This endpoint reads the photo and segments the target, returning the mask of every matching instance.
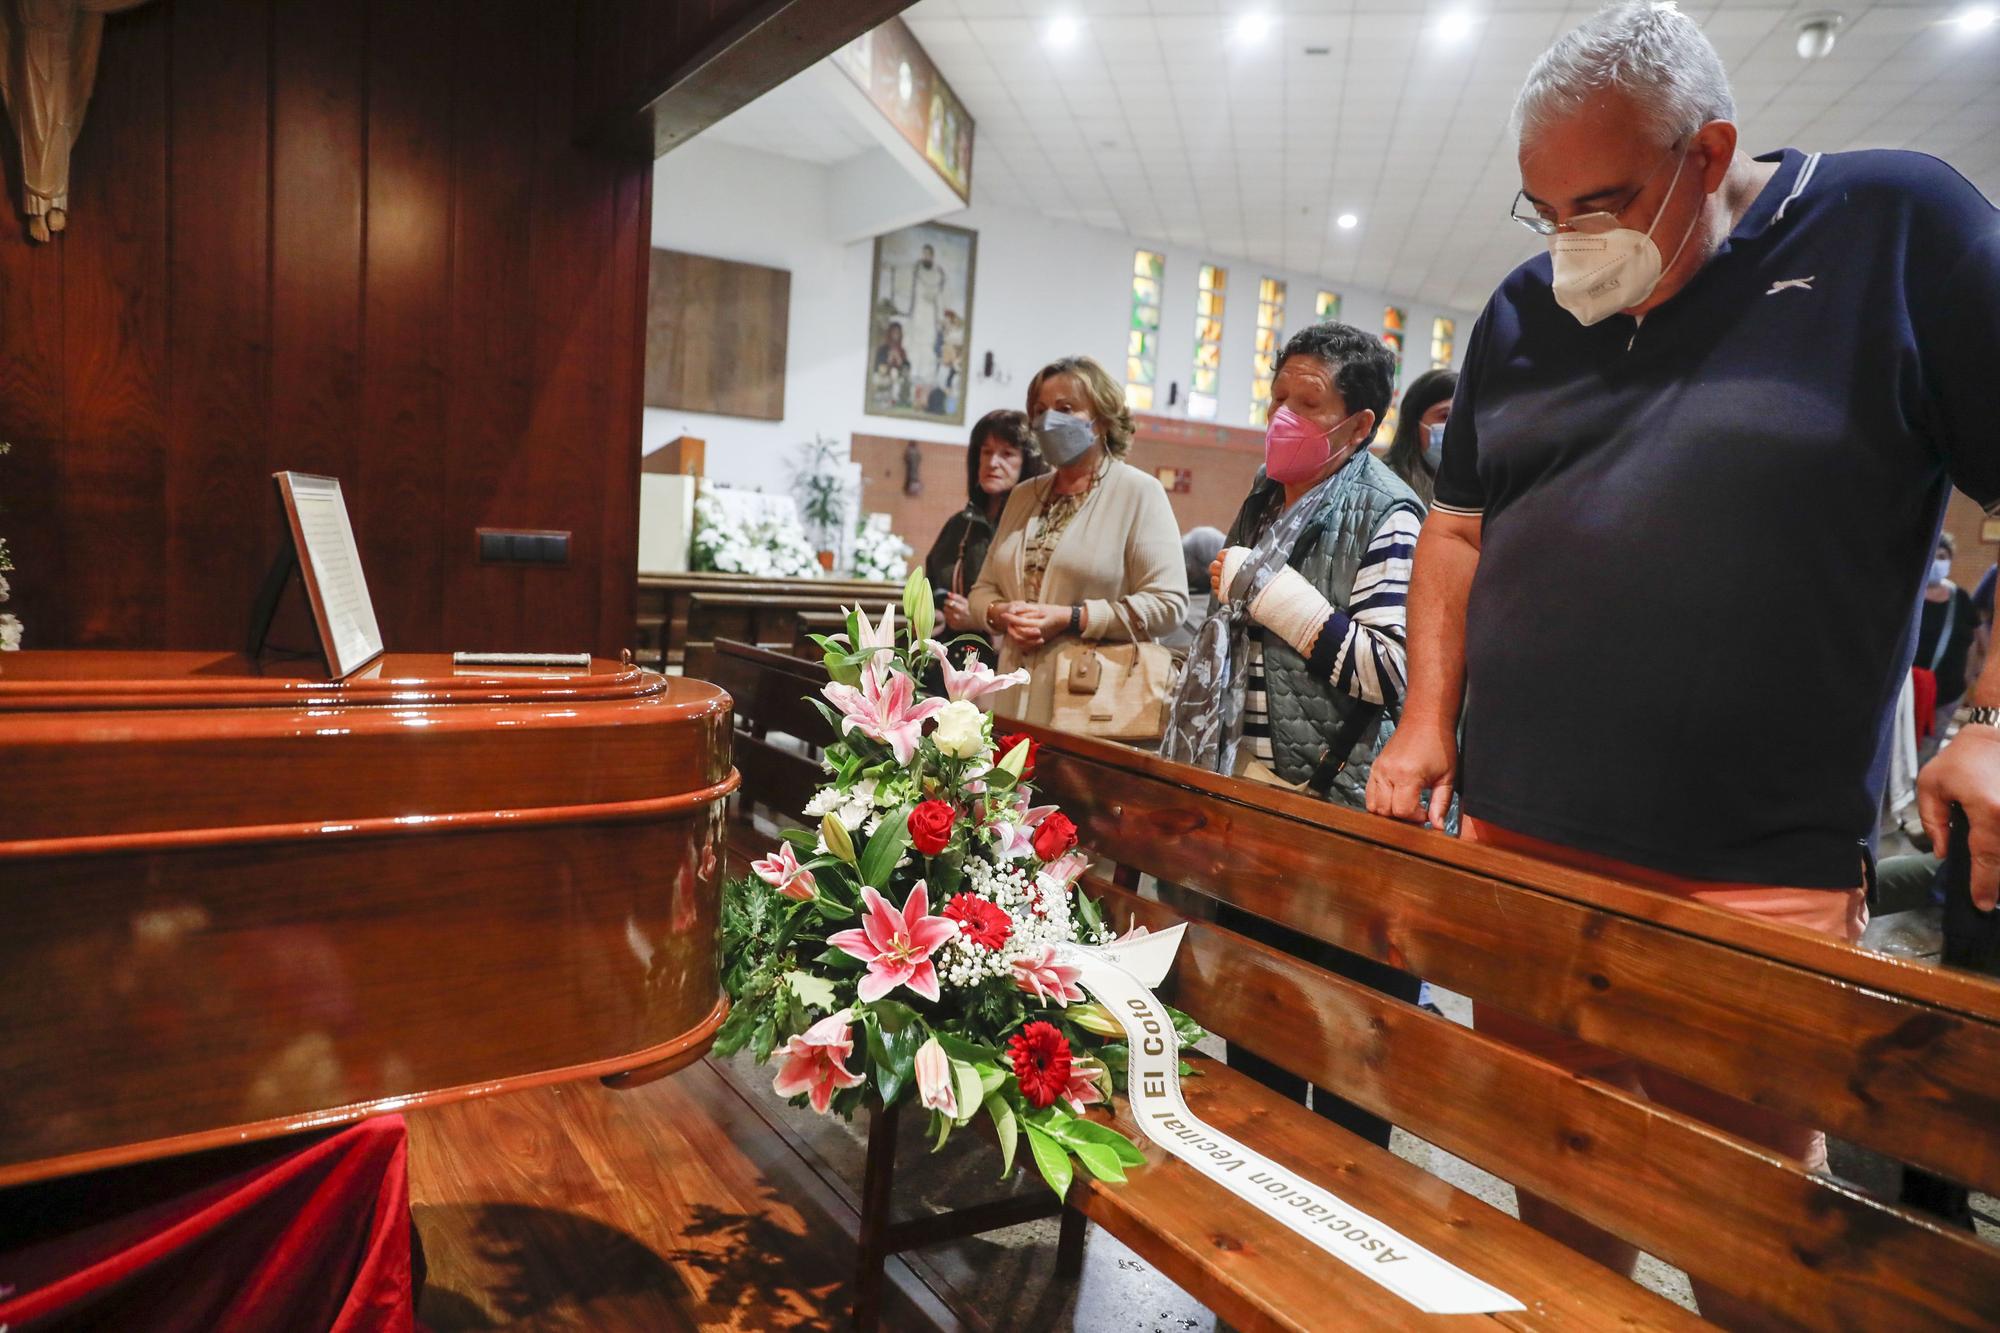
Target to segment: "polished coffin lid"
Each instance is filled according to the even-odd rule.
[[[599,659],[579,670],[456,668],[447,655],[388,655],[341,682],[298,663],[270,666],[219,653],[28,652],[0,655],[0,1000],[0,1186],[562,1079],[666,1071],[700,1055],[726,1011],[716,969],[724,798],[732,788],[729,698],[711,686]]]
[[[510,810],[517,820],[543,809],[636,802],[635,816],[657,802],[728,779],[727,697],[712,686],[599,659],[586,670],[456,668],[448,655],[390,654],[340,682],[297,662],[258,668],[236,654],[80,651],[0,654],[0,858],[156,844],[165,835],[205,829],[212,836],[255,837],[293,826],[460,819]]]

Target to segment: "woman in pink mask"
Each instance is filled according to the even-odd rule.
[[[1367,449],[1389,405],[1396,371],[1393,355],[1378,338],[1347,325],[1323,322],[1295,333],[1280,354],[1273,381],[1265,463],[1209,572],[1217,604],[1193,646],[1165,735],[1163,755],[1213,770],[1301,790],[1362,810],[1369,768],[1398,717],[1405,681],[1405,603],[1412,557],[1425,508],[1410,487]],[[1414,1004],[1419,979],[1225,908],[1219,922]],[[1323,1091],[1313,1101],[1322,1114],[1385,1146],[1389,1124]],[[1234,1050],[1229,1062],[1281,1092],[1303,1098],[1304,1081]]]

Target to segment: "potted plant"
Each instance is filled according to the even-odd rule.
[[[813,440],[801,447],[799,461],[794,474],[793,488],[801,517],[816,546],[819,561],[825,570],[831,571],[837,559],[839,541],[848,516],[848,479],[844,474],[845,452],[836,440],[816,435]]]

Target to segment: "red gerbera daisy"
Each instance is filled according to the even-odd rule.
[[[943,910],[943,915],[959,924],[961,938],[988,949],[999,949],[1011,935],[1011,919],[1005,911],[989,901],[969,893],[960,893],[951,898]]]
[[[1009,1043],[1010,1061],[1024,1095],[1031,1106],[1039,1109],[1050,1105],[1063,1095],[1069,1084],[1072,1064],[1071,1050],[1067,1041],[1058,1029],[1043,1020],[1028,1023]]]

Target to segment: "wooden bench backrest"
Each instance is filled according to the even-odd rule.
[[[2000,992],[1991,982],[1885,958],[1597,877],[1568,872],[1270,789],[1202,773],[1120,746],[1031,728],[1043,743],[1036,787],[1077,822],[1086,849],[1535,1020],[1580,1035],[1987,1190],[2000,1180]],[[1168,990],[1217,1033],[1701,1276],[1807,1327],[1989,1326],[2000,1305],[2000,1249],[1870,1199],[1680,1115],[1554,1066],[1207,923],[1194,922]],[[762,726],[823,743],[827,724],[802,698],[825,680],[815,663],[724,643],[725,685]],[[811,762],[761,741],[772,754],[748,756],[791,801],[821,779]],[[1120,915],[1160,926],[1177,918],[1165,906],[1099,884]],[[745,767],[745,792],[766,791]]]
[[[901,587],[872,580],[794,578],[773,578],[712,572],[639,576],[636,611],[636,630],[641,656],[651,663],[682,662],[689,637],[691,598],[698,594],[714,596],[770,596],[790,598],[796,603],[829,601],[878,607],[881,602],[898,602]]]

